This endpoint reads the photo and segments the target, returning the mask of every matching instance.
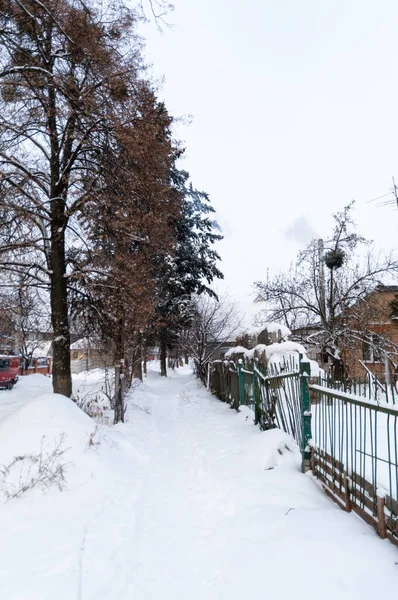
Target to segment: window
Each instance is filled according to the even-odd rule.
[[[8,359],[3,359],[5,358],[1,359],[0,360],[0,371],[8,371],[10,366],[10,360]]]
[[[75,351],[72,351],[72,359],[76,360],[76,358],[77,360],[79,356],[79,352],[77,350],[73,350]]]
[[[40,357],[42,358],[38,358],[36,362],[38,367],[44,367],[48,366],[48,359],[45,357]]]
[[[385,351],[384,350],[385,345],[385,341],[382,336],[375,334],[369,335],[367,340],[363,342],[362,346],[362,350],[363,360],[366,362],[384,362]]]

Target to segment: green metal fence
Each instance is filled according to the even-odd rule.
[[[232,407],[237,409],[243,404],[253,409],[255,422],[263,429],[268,429],[277,427],[284,430],[295,438],[303,451],[309,456],[309,450],[308,441],[310,437],[310,428],[304,429],[304,421],[310,415],[308,390],[306,395],[308,407],[303,405],[302,398],[307,383],[302,380],[307,378],[308,363],[300,362],[298,356],[278,364],[270,364],[266,371],[258,361],[254,360],[248,366],[239,361],[236,366],[232,361],[218,361],[212,364],[211,389],[222,400],[230,403]]]
[[[211,388],[216,395],[234,408],[245,405],[253,409],[255,422],[263,429],[278,427],[293,436],[301,449],[303,470],[312,469],[314,474],[320,481],[326,493],[348,511],[354,511],[376,528],[382,538],[387,537],[398,545],[398,442],[397,438],[398,406],[398,396],[394,384],[383,384],[368,376],[362,380],[334,381],[325,375],[315,381],[310,379],[310,366],[301,355],[278,364],[268,364],[267,369],[256,360],[244,364],[242,360],[235,364],[227,361],[212,363]]]
[[[388,537],[398,545],[398,451],[397,434],[398,406],[392,403],[393,395],[384,394],[379,401],[368,399],[366,392],[370,390],[366,386],[354,388],[357,394],[341,391],[330,381],[321,380],[316,384],[309,384],[312,407],[312,469],[315,475],[322,483],[326,492],[330,495],[347,511],[353,510],[378,530],[381,537]]]
[[[368,372],[362,377],[345,379],[345,381],[335,381],[330,375],[324,374],[319,378],[319,382],[325,387],[342,392],[347,392],[356,396],[360,396],[369,400],[373,400],[377,402],[383,402],[391,404],[398,404],[398,395],[397,386],[398,382],[394,381],[382,381],[374,374]]]

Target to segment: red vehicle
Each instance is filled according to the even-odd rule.
[[[19,358],[15,356],[0,355],[0,386],[11,390],[14,384],[18,381],[19,369]]]

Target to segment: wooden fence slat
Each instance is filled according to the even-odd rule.
[[[345,490],[344,479],[340,477],[338,478],[333,476],[331,468],[327,465],[323,466],[322,464],[318,463],[316,466],[316,470],[323,473],[324,478],[328,483],[328,484],[331,489],[335,489],[341,491]]]
[[[344,510],[348,512],[352,510],[364,521],[375,529],[383,540],[387,538],[398,546],[398,502],[389,496],[383,498],[376,495],[375,487],[363,477],[354,472],[349,478],[342,463],[323,450],[312,447],[312,467],[314,475],[321,481],[324,492]]]
[[[362,488],[367,492],[369,496],[373,498],[377,496],[374,486],[366,480],[366,479],[354,472],[353,472],[350,478],[352,482],[352,486],[356,488]]]
[[[393,543],[394,545],[398,546],[398,536],[396,535],[390,534],[392,533],[387,532],[387,539]]]
[[[378,530],[379,536],[384,540],[387,536],[387,527],[385,514],[384,509],[384,498],[378,497],[377,500],[377,510],[378,526]]]
[[[398,501],[393,499],[389,495],[385,495],[385,504],[386,508],[396,516],[398,517]]]
[[[378,521],[367,512],[356,504],[352,504],[352,511],[353,511],[361,517],[367,524],[371,525],[374,529],[378,530]]]
[[[322,450],[318,448],[314,448],[314,453],[320,457],[324,460],[326,459],[327,462],[339,468],[342,472],[344,471],[344,467],[343,463],[338,460],[339,459],[334,458],[329,454],[323,450]]]
[[[324,484],[322,486],[323,490],[326,494],[329,497],[336,502],[336,503],[342,510],[346,511],[345,498],[344,494],[343,494],[337,490],[332,490],[328,485]]]
[[[351,496],[351,492],[350,488],[349,481],[347,474],[345,473],[344,483],[345,493],[345,499],[346,509],[349,513],[352,509]]]
[[[344,469],[340,469],[332,464],[328,462],[320,455],[315,452],[313,454],[313,463],[315,467],[318,471],[323,471],[329,475],[334,483],[335,486],[338,485],[340,489],[345,488],[345,482],[346,474]],[[332,458],[326,454],[325,457]],[[335,461],[340,465],[339,461]]]
[[[393,533],[398,537],[398,517],[391,517],[390,515],[386,516],[386,524],[387,530],[389,530]]]
[[[364,492],[357,488],[351,487],[351,497],[352,503],[358,506],[362,504],[374,515],[376,511],[375,507],[375,503],[373,499],[369,498]]]

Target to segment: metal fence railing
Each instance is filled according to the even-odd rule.
[[[345,509],[355,511],[366,521],[374,526],[382,537],[388,537],[398,545],[398,451],[397,434],[398,406],[387,402],[369,400],[361,395],[340,391],[324,385],[325,382],[309,385],[312,405],[312,469],[316,477],[321,480],[325,490]]]
[[[253,410],[255,423],[259,425],[261,429],[268,429],[277,427],[285,431],[295,438],[302,450],[306,449],[310,435],[307,431],[306,439],[303,434],[303,404],[300,391],[303,374],[300,374],[300,363],[297,355],[296,361],[293,357],[279,364],[269,364],[266,370],[258,361],[252,361],[247,365],[240,361],[236,364],[231,361],[217,361],[212,364],[210,378],[210,387],[213,393],[222,400],[230,403],[233,408],[237,409],[244,404]],[[301,370],[305,370],[309,363],[302,363]],[[307,400],[309,410],[309,396]],[[309,415],[304,415],[306,420]]]
[[[377,402],[385,402],[391,404],[398,404],[398,390],[397,386],[398,382],[394,381],[382,381],[374,374],[369,371],[362,377],[350,378],[343,381],[335,380],[328,374],[325,374],[318,380],[323,386],[340,391],[347,392],[356,396],[360,396],[369,400],[373,400]]]
[[[278,427],[293,436],[301,449],[303,470],[312,469],[314,474],[320,481],[325,492],[347,511],[354,511],[375,528],[383,539],[387,537],[398,546],[398,443],[397,436],[398,414],[398,395],[393,384],[381,384],[375,379],[367,378],[342,382],[334,381],[325,375],[317,380],[310,379],[310,364],[298,355],[277,364],[268,364],[266,368],[257,361],[238,362],[218,361],[211,365],[210,386],[213,393],[236,409],[241,405],[247,405],[253,410],[255,422],[263,429]]]

